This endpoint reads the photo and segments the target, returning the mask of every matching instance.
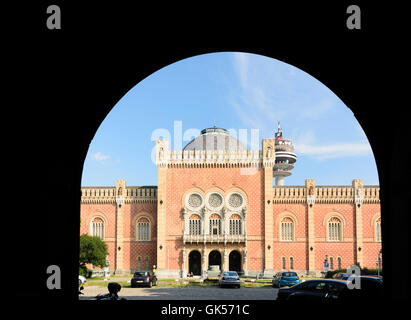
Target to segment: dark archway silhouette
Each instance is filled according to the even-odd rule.
[[[219,265],[221,271],[222,267],[221,261],[222,261],[221,257],[221,253],[217,250],[214,250],[209,253],[209,266],[215,265]]]
[[[234,271],[241,272],[242,268],[241,259],[241,254],[236,250],[234,250],[230,252],[229,257],[229,269],[230,271]]]
[[[199,251],[195,250],[193,251],[191,251],[189,255],[189,273],[191,273],[194,275],[201,275],[201,254]]]

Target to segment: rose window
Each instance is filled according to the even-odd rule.
[[[202,205],[202,199],[200,195],[196,194],[192,194],[189,196],[188,203],[192,208],[196,208]]]
[[[243,202],[243,201],[242,197],[238,194],[232,194],[229,198],[229,205],[234,208],[237,208],[241,206]]]
[[[223,200],[221,196],[219,194],[213,193],[215,194],[211,194],[209,198],[209,205],[212,207],[216,208],[221,206]]]

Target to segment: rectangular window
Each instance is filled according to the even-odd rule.
[[[150,223],[148,222],[138,222],[137,225],[137,241],[149,241],[150,239]]]
[[[229,231],[230,235],[240,235],[241,233],[241,220],[237,219],[231,219],[230,222],[229,226],[230,230]]]
[[[213,235],[220,235],[221,233],[221,219],[211,219],[210,222],[210,234]]]
[[[200,235],[201,233],[201,220],[199,219],[193,219],[189,220],[189,233],[192,235]]]
[[[282,222],[281,225],[281,231],[280,229],[281,236],[281,240],[284,241],[292,241],[293,239],[293,223],[291,222]]]
[[[92,225],[92,235],[94,236],[101,237],[99,238],[104,239],[104,222],[93,222]]]

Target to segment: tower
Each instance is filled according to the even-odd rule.
[[[284,185],[284,177],[290,176],[293,173],[289,172],[294,168],[294,164],[298,158],[294,152],[294,147],[292,144],[291,140],[284,139],[282,135],[282,131],[280,126],[280,122],[278,122],[278,130],[275,134],[275,163],[273,169],[273,175],[276,179],[275,185]]]

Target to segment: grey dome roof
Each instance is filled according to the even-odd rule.
[[[228,130],[221,128],[214,127],[212,128],[207,128],[202,130],[200,135],[194,139],[185,146],[183,150],[213,150],[236,151],[244,151],[248,149],[238,140],[229,134]]]

